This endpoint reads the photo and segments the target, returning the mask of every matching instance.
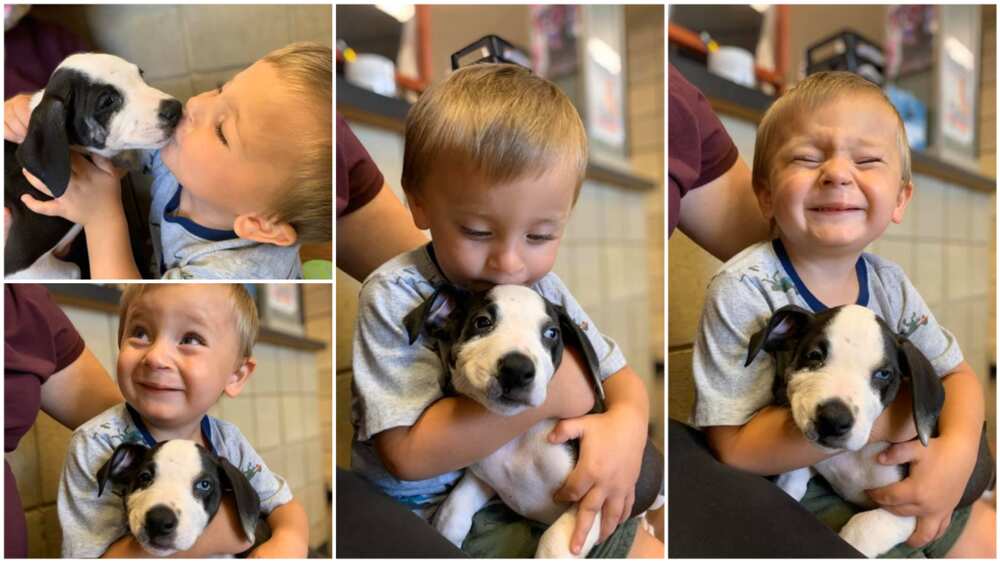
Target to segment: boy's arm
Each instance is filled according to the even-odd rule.
[[[485,457],[541,420],[553,417],[574,417],[583,415],[593,407],[594,395],[578,351],[568,347],[562,362],[549,386],[545,403],[514,416],[502,416],[488,410],[477,402],[465,397],[445,397],[431,404],[411,427],[400,426],[383,431],[374,436],[376,450],[389,472],[400,480],[421,480],[468,466]]]
[[[243,533],[238,511],[231,495],[225,494],[218,511],[197,541],[188,551],[175,553],[171,558],[202,558],[226,554],[233,555],[245,551],[252,546]],[[151,554],[145,551],[131,534],[126,534],[111,545],[101,557],[106,558],[154,558]]]
[[[630,367],[625,366],[603,382],[607,409],[604,413],[563,420],[558,423],[550,437],[551,442],[564,442],[573,438],[581,438],[580,456],[576,466],[554,498],[559,501],[579,502],[579,514],[571,543],[571,551],[578,553],[597,513],[602,515],[601,530],[598,542],[603,542],[631,513],[635,490],[647,438],[649,415],[648,396],[643,382]]]
[[[249,554],[251,558],[307,558],[309,543],[309,525],[307,515],[301,504],[296,499],[292,500],[274,509],[267,518],[268,524],[271,528],[272,537]]]
[[[880,463],[889,465],[910,463],[909,477],[893,485],[867,491],[872,500],[889,511],[903,516],[917,516],[917,527],[907,542],[912,546],[921,546],[943,534],[954,510],[962,496],[966,485],[977,461],[984,416],[984,401],[981,384],[968,363],[964,361],[941,379],[945,389],[945,400],[938,423],[939,436],[931,439],[926,449],[917,439],[888,448],[878,459]]]

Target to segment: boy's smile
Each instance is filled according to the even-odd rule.
[[[435,167],[418,193],[408,195],[415,223],[419,228],[431,230],[435,255],[443,272],[451,282],[474,290],[487,288],[499,284],[531,285],[550,272],[555,261],[560,241],[572,208],[577,179],[575,169],[567,165],[556,165],[539,175],[530,174],[502,185],[488,185],[473,170],[449,168],[443,164]]]
[[[151,429],[196,429],[202,417],[224,392],[232,397],[238,394],[247,378],[241,375],[249,363],[252,372],[252,359],[240,359],[235,312],[228,296],[230,289],[224,285],[155,285],[147,288],[130,307],[123,332],[118,361],[118,382],[126,401],[139,411]]]
[[[808,115],[799,115],[776,152],[768,189],[759,192],[760,205],[766,217],[775,219],[786,245],[808,251],[858,252],[883,233],[889,222],[900,223],[912,192],[912,185],[902,185],[901,161],[897,136],[899,125],[892,111],[870,93],[854,96],[846,96],[827,102]]]

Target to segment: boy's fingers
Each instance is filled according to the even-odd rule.
[[[877,460],[880,464],[887,465],[895,465],[912,462],[919,459],[922,452],[923,446],[918,440],[912,440],[906,442],[894,444],[889,447],[877,456]]]
[[[625,523],[628,520],[634,505],[635,497],[634,490],[631,490],[628,494],[625,500],[622,513],[618,524],[620,525]]]
[[[578,419],[567,419],[559,421],[550,433],[548,437],[549,442],[554,444],[563,443],[571,439],[579,439],[583,434],[583,423]]]
[[[943,533],[942,525],[944,521],[950,521],[950,512],[947,519],[939,516],[918,517],[916,528],[912,535],[907,539],[906,543],[911,547],[918,548],[923,546],[934,540]]]
[[[598,542],[603,543],[614,531],[618,526],[621,516],[624,500],[622,499],[609,498],[604,504],[601,510],[601,530]]]
[[[865,491],[869,497],[876,503],[885,508],[917,503],[912,483],[909,479],[886,486]]]
[[[595,489],[590,492],[578,505],[578,518],[571,542],[571,551],[575,554],[579,554],[587,535],[595,521],[597,516],[600,511],[605,498],[599,491]]]
[[[563,486],[554,494],[553,499],[557,501],[568,502],[576,502],[584,498],[586,493],[593,487],[593,479],[578,468],[571,472]]]

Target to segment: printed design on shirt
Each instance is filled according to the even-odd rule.
[[[255,475],[262,472],[262,466],[258,463],[247,466],[241,470],[248,481],[251,481]]]
[[[114,422],[108,421],[99,426],[108,431],[105,433],[110,439],[112,444],[116,446],[121,444],[130,443],[134,443],[145,444],[144,438],[137,428],[128,425],[120,426]]]
[[[772,292],[784,293],[795,290],[794,283],[787,276],[783,275],[781,271],[776,270],[769,276],[760,275],[758,266],[752,266],[747,269],[759,275],[749,275],[745,273],[741,274],[740,281],[755,280],[760,284],[766,286]]]
[[[914,333],[918,329],[928,323],[928,319],[927,315],[919,315],[915,312],[911,314],[910,318],[902,322],[902,329],[899,334],[904,337],[908,337]]]

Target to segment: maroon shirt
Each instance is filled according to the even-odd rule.
[[[364,206],[376,196],[384,184],[384,178],[367,151],[353,133],[344,119],[337,114],[337,216],[346,215]]]
[[[84,341],[63,312],[53,301],[43,286],[25,284],[5,284],[4,362],[5,378],[5,452],[12,452],[34,423],[40,408],[41,385],[53,374],[62,370],[78,359],[85,348]],[[5,557],[27,557],[27,536],[25,516],[12,471],[5,459]]]
[[[5,65],[4,100],[8,99],[14,95],[36,91],[45,87],[51,74],[61,61],[71,54],[89,50],[84,42],[68,31],[54,24],[37,20],[29,13],[11,29],[5,33]]]
[[[668,238],[678,224],[681,198],[691,190],[702,186],[720,177],[735,164],[739,156],[738,150],[722,124],[701,92],[686,80],[674,66],[670,65],[668,89],[669,132],[668,147],[669,204],[668,211]]]

